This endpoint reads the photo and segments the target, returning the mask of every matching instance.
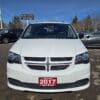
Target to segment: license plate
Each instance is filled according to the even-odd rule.
[[[39,78],[39,85],[42,86],[56,86],[57,84],[57,78],[47,78],[49,77],[44,78],[40,77],[42,78]]]

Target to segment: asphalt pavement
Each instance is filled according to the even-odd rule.
[[[64,93],[48,94],[28,92],[23,92],[14,90],[7,87],[6,72],[6,68],[7,56],[9,48],[14,44],[9,43],[11,44],[0,44],[0,100],[100,100],[100,49],[89,49],[91,65],[91,85],[88,89],[81,91],[69,93]]]

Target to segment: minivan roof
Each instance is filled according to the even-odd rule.
[[[55,21],[49,21],[45,22],[34,22],[30,24],[50,24],[48,23],[53,24],[57,24],[55,23],[60,24],[67,24],[69,23]]]

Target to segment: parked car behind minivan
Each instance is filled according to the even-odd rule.
[[[100,49],[100,32],[99,31],[97,32],[93,32],[90,34],[88,34],[84,35],[84,38],[82,40],[85,46],[88,47],[93,47],[98,48],[99,47]]]
[[[6,29],[2,29],[4,30],[0,31],[0,42],[4,43],[13,42],[17,41],[23,30],[21,29],[8,29],[10,30]]]

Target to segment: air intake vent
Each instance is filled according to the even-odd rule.
[[[54,65],[56,66],[51,66],[51,70],[62,70],[66,69],[69,65]]]
[[[35,65],[29,65],[27,66],[31,69],[38,70],[45,70],[45,66]]]
[[[27,61],[45,61],[45,57],[25,57],[23,58]]]
[[[56,62],[61,61],[71,61],[72,59],[72,57],[51,57],[51,61],[56,61],[54,62],[58,61]]]

